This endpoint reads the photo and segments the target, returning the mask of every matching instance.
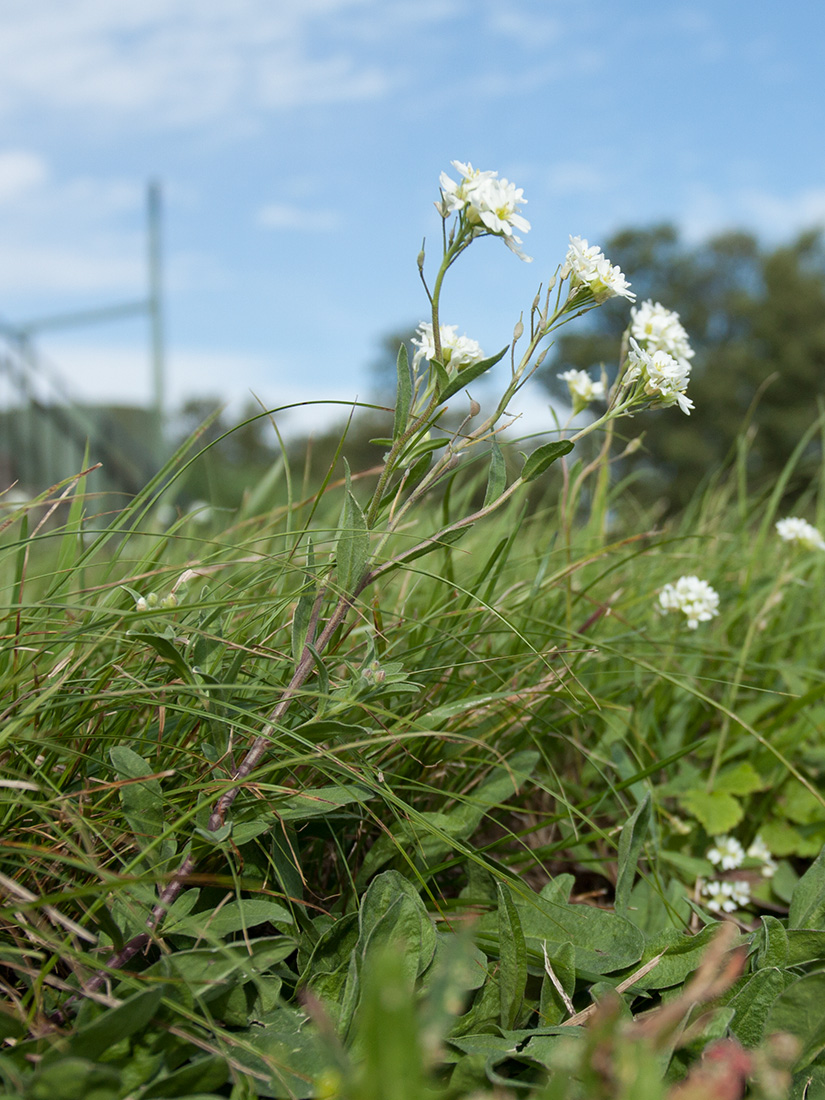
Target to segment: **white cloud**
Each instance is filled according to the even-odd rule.
[[[303,208],[291,203],[270,203],[259,209],[257,220],[260,225],[268,229],[281,230],[295,230],[319,232],[326,232],[336,229],[341,223],[340,215],[335,211],[328,209],[314,209]]]
[[[370,98],[386,93],[393,80],[380,64],[364,59],[354,43],[347,43],[347,19],[361,9],[381,24],[383,8],[376,0],[189,0],[77,0],[6,0],[0,11],[0,115],[15,116],[45,109],[62,113],[72,110],[94,111],[96,121],[131,117],[150,129],[204,122],[231,112],[280,109],[301,104]],[[334,38],[335,46],[325,46],[325,38]]]
[[[48,178],[48,168],[43,158],[27,150],[0,150],[0,204],[15,200],[28,192],[41,186]]]

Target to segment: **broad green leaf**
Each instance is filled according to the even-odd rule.
[[[726,1004],[736,1011],[730,1025],[733,1033],[745,1047],[756,1047],[762,1039],[765,1028],[765,1023],[773,1006],[791,978],[774,966],[758,970],[736,993]]]
[[[527,457],[522,470],[521,478],[526,484],[539,476],[559,458],[571,452],[574,448],[574,444],[568,440],[559,440],[540,446]]]
[[[155,839],[163,830],[163,798],[160,782],[156,777],[139,782],[128,782],[118,790],[126,819],[139,846],[144,847]],[[152,775],[155,770],[146,760],[126,746],[116,745],[110,748],[109,755],[119,780],[135,780]]]
[[[820,929],[825,928],[825,850],[824,848],[795,886],[791,900],[788,921],[788,928],[809,928]]]
[[[512,1029],[517,1022],[523,1001],[527,978],[526,946],[517,909],[513,901],[509,886],[497,882],[498,906],[498,926],[500,949],[499,979],[501,988],[500,1020],[502,1029]]]
[[[710,792],[703,789],[694,789],[679,795],[679,801],[683,808],[697,819],[709,835],[725,834],[737,826],[744,816],[744,811],[740,802],[730,793],[715,790]]]
[[[751,764],[745,761],[719,773],[714,785],[714,790],[737,795],[746,795],[762,789],[764,786],[764,782]]]
[[[494,438],[491,443],[489,473],[483,507],[487,507],[499,498],[506,487],[506,465],[502,451],[498,441]]]
[[[775,917],[762,915],[761,920],[761,926],[755,935],[754,943],[757,947],[756,964],[759,968],[768,967],[787,968],[789,956],[789,938],[788,933],[783,924]]]
[[[309,788],[288,797],[281,802],[273,802],[273,810],[282,821],[299,821],[332,813],[344,806],[365,801],[369,794],[366,788],[350,784],[337,784],[319,788]]]
[[[552,952],[548,950],[545,962],[545,972],[542,982],[539,1007],[539,1016],[543,1025],[553,1025],[569,1017],[570,1013],[568,1008],[546,969],[548,961],[559,984],[566,995],[572,999],[576,984],[575,953],[572,943],[565,943],[554,947]]]
[[[229,1074],[227,1061],[220,1054],[196,1058],[175,1071],[155,1081],[140,1093],[141,1100],[170,1100],[175,1097],[186,1099],[196,1093],[211,1094],[227,1082]]]
[[[618,847],[618,868],[614,906],[617,912],[626,912],[630,894],[636,874],[638,861],[652,819],[651,799],[649,791],[621,831]]]
[[[396,398],[393,432],[393,439],[398,439],[404,432],[407,426],[413,390],[411,372],[406,345],[402,342],[399,347],[396,365],[397,375]]]
[[[190,914],[177,921],[174,931],[178,934],[184,933],[192,935],[221,938],[229,934],[243,930],[247,931],[264,923],[279,924],[292,922],[292,914],[281,905],[269,900],[251,898],[232,901],[216,910]]]
[[[775,1001],[767,1015],[764,1030],[765,1034],[779,1031],[792,1033],[800,1041],[801,1049],[794,1068],[798,1070],[810,1064],[825,1048],[825,1013],[821,1010],[825,999],[825,972],[821,971],[800,978],[783,991]]]
[[[447,400],[460,390],[465,388],[481,375],[498,363],[507,352],[508,347],[504,347],[500,352],[486,359],[482,360],[463,369],[445,386],[441,388],[439,396],[442,401]]]
[[[697,968],[709,943],[716,933],[719,924],[713,923],[706,926],[694,935],[689,934],[672,927],[664,929],[659,933],[647,939],[642,956],[618,975],[622,980],[656,956],[665,953],[655,967],[643,977],[635,980],[632,990],[650,990],[667,989],[683,983]]]
[[[162,986],[154,986],[143,990],[129,997],[115,1008],[109,1009],[90,1023],[80,1027],[69,1039],[68,1050],[73,1055],[95,1060],[120,1041],[146,1028],[159,1009],[164,992]],[[56,1048],[48,1057],[51,1062],[62,1056]]]
[[[419,895],[407,878],[394,871],[386,871],[374,878],[364,895],[359,913],[359,936],[356,951],[362,967],[367,956],[386,945],[397,951],[404,960],[405,968],[413,980],[418,977],[431,965],[436,948],[436,934],[434,926]]]

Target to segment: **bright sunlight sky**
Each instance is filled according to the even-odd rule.
[[[424,319],[427,308],[414,260],[425,235],[435,262],[441,232],[434,208],[439,174],[454,158],[497,171],[524,189],[532,230],[524,239],[533,264],[523,264],[498,241],[480,240],[459,262],[446,286],[442,319],[478,340],[489,355],[507,342],[520,312],[563,258],[571,232],[599,244],[616,228],[673,219],[692,240],[734,225],[776,241],[825,220],[825,6],[815,0],[684,0],[279,0],[1,0],[0,5],[0,319],[13,322],[133,299],[145,293],[144,185],[151,178],[162,183],[170,401],[194,394],[220,396],[240,405],[252,391],[270,405],[309,398],[365,398],[381,335]],[[92,400],[147,401],[151,389],[146,324],[136,319],[51,334],[40,344],[68,375],[77,394]]]

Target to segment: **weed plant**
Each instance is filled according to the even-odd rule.
[[[459,164],[460,184],[442,176],[443,252],[411,363],[401,349],[393,435],[376,443],[376,470],[308,486],[283,457],[234,513],[182,514],[169,526],[157,518],[201,453],[193,440],[117,517],[96,515],[81,472],[0,520],[0,584],[3,612],[0,832],[0,1084],[6,1096],[149,1100],[153,1097],[319,1097],[373,1100],[525,1095],[540,1100],[825,1096],[825,855],[825,801],[822,797],[825,618],[817,597],[825,571],[818,486],[796,508],[816,521],[775,528],[794,466],[819,438],[815,422],[769,496],[749,493],[747,438],[681,517],[662,527],[633,508],[613,430],[620,417],[655,405],[664,417],[688,413],[689,348],[675,316],[657,306],[633,314],[616,372],[567,379],[574,411],[595,410],[535,448],[515,441],[506,405],[536,367],[552,331],[609,297],[633,297],[620,271],[579,238],[503,353],[491,359],[439,319],[441,282],[476,237],[501,237],[518,253],[520,191],[494,176]],[[499,404],[484,417],[473,401],[458,426],[443,430],[445,406],[510,352]],[[645,334],[632,326],[652,313],[662,325]]]

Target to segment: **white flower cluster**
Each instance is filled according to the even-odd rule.
[[[722,870],[730,870],[738,868],[745,859],[745,850],[737,839],[729,835],[714,837],[714,845],[706,854],[706,858],[716,866],[720,866]]]
[[[605,396],[605,387],[603,381],[594,381],[584,370],[571,369],[557,375],[560,380],[566,381],[573,404],[574,413],[578,412],[593,400],[602,400]]]
[[[631,337],[624,382],[629,385],[638,382],[646,395],[653,398],[650,408],[663,408],[677,404],[687,416],[694,407],[693,402],[685,394],[690,374],[690,362],[686,359],[676,359],[665,350],[658,350],[652,353],[641,347],[635,338]]]
[[[777,869],[777,864],[773,858],[772,854],[760,835],[757,835],[752,843],[748,848],[746,854],[750,858],[758,861],[762,863],[761,872],[763,877],[769,878],[773,876]]]
[[[811,550],[825,550],[825,540],[819,531],[804,519],[795,517],[788,517],[778,521],[775,526],[780,538],[784,541],[798,544],[801,548]]]
[[[678,313],[667,309],[657,302],[648,299],[639,306],[632,307],[631,314],[630,334],[640,346],[652,354],[658,351],[664,351],[679,362],[692,359],[695,353],[691,347],[687,333],[681,323]]]
[[[666,583],[659,595],[659,604],[662,610],[667,612],[676,611],[681,612],[686,616],[688,629],[697,629],[699,622],[708,621],[718,614],[719,595],[708,583],[694,575],[680,577],[675,584]]]
[[[570,274],[572,287],[586,286],[597,303],[615,296],[635,300],[636,294],[630,290],[630,285],[618,266],[612,265],[596,245],[590,246],[587,240],[580,237],[570,235],[570,244],[560,276],[565,279]]]
[[[702,894],[708,899],[706,903],[708,909],[714,912],[720,912],[731,913],[748,905],[751,900],[750,885],[745,881],[712,881],[702,884]]]
[[[522,190],[504,178],[499,179],[496,171],[481,171],[474,169],[470,163],[453,161],[452,165],[462,178],[457,182],[442,172],[440,178],[442,200],[436,205],[442,217],[446,218],[455,213],[462,215],[473,229],[473,236],[488,233],[502,237],[507,245],[524,260],[530,260],[520,252],[521,239],[514,234],[514,228],[522,232],[530,231],[530,223],[518,212],[521,205],[526,204]]]
[[[458,372],[484,358],[483,351],[477,342],[465,336],[457,336],[457,326],[439,325],[442,361],[444,367],[449,366]],[[436,357],[433,326],[431,322],[421,322],[417,328],[418,338],[413,338],[412,342],[417,348],[413,358],[413,369],[417,369],[422,360],[430,361]]]

